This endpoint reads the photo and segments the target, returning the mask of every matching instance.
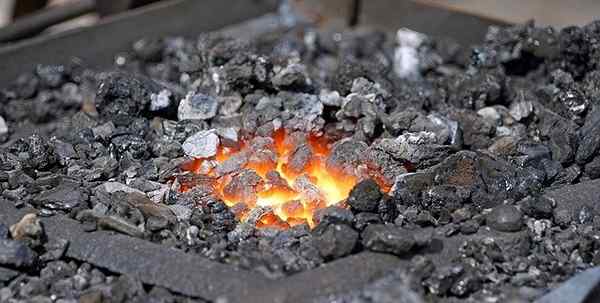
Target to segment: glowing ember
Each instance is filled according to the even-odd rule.
[[[258,227],[268,227],[283,228],[306,223],[313,227],[313,213],[318,209],[339,203],[347,198],[350,191],[358,181],[357,177],[326,168],[325,163],[330,151],[331,144],[324,138],[296,133],[287,135],[283,130],[275,132],[272,138],[258,137],[241,143],[239,149],[220,147],[215,157],[198,159],[184,165],[181,169],[195,173],[196,178],[191,179],[212,180],[215,194],[227,204],[238,218],[245,220],[248,213],[255,207],[266,207],[271,209],[261,216],[256,225]],[[189,190],[193,185],[184,184],[181,190]]]

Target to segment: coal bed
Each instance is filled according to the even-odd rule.
[[[93,70],[79,60],[67,65],[42,65],[24,73],[0,91],[0,302],[68,303],[73,302],[332,302],[342,303],[409,302],[593,302],[600,280],[600,179],[600,22],[557,30],[528,24],[490,28],[483,42],[465,47],[445,37],[434,38],[405,28],[390,33],[364,27],[337,29],[315,26],[284,16],[279,31],[242,40],[211,32],[195,38],[168,37],[135,41],[129,52],[116,54],[113,69]]]

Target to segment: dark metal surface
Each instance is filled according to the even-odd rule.
[[[37,64],[68,64],[73,57],[80,58],[84,64],[93,67],[107,67],[111,65],[115,54],[129,49],[132,42],[143,37],[160,37],[172,35],[194,36],[204,32],[218,29],[230,24],[236,23],[262,15],[277,10],[277,0],[231,0],[227,1],[217,0],[173,0],[153,4],[109,18],[95,26],[77,29],[66,32],[38,37],[11,45],[0,49],[0,87],[5,87],[21,73],[33,70]]]
[[[382,276],[386,273],[407,263],[393,256],[367,252],[346,257],[323,266],[284,278],[270,279],[255,271],[241,270],[234,266],[215,262],[197,254],[188,253],[166,246],[153,243],[145,240],[105,231],[85,232],[78,222],[60,215],[40,218],[48,239],[65,239],[70,242],[65,255],[69,258],[92,264],[115,273],[123,274],[140,279],[144,284],[161,286],[181,294],[219,302],[242,303],[313,303],[317,297],[354,290],[359,287]],[[11,202],[0,199],[0,223],[10,226],[19,221],[26,213],[35,213],[34,209],[16,209]]]
[[[423,0],[365,0],[361,2],[361,13],[359,19],[359,24],[377,27],[387,30],[394,30],[404,27],[436,37],[446,37],[451,38],[464,45],[470,45],[482,42],[489,26],[493,25],[500,26],[505,26],[510,23],[501,20],[479,15],[474,15],[427,1]]]
[[[67,5],[48,8],[31,14],[18,19],[14,22],[0,28],[0,42],[5,42],[25,38],[36,34],[50,26],[94,11],[96,7],[95,0],[80,0],[71,4]]]
[[[562,303],[566,302],[573,303],[592,303],[599,302],[600,300],[597,296],[600,289],[600,267],[594,267],[578,274],[560,285],[559,287],[553,290],[537,300],[533,303]]]
[[[129,9],[135,8],[152,3],[152,2],[156,2],[159,0],[96,0],[97,6],[97,11],[103,16],[121,12],[125,11]]]
[[[12,18],[18,18],[24,16],[41,9],[47,5],[48,0],[17,0],[19,1],[14,1],[14,5],[12,13]]]

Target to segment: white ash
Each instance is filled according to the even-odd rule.
[[[192,213],[192,209],[191,208],[184,205],[180,205],[176,204],[174,205],[167,205],[167,206],[175,215],[178,221],[182,222],[186,221],[190,218]]]
[[[7,124],[5,120],[1,115],[0,117],[0,135],[3,135],[9,132],[7,131],[9,130]]]
[[[114,193],[120,191],[128,193],[137,193],[144,194],[143,192],[137,189],[128,186],[122,183],[111,181],[103,183],[103,184],[98,186],[98,188],[102,188],[105,192],[110,193]]]
[[[240,142],[239,141],[239,129],[235,127],[228,127],[226,128],[219,128],[216,130],[216,134],[220,137],[220,141],[223,146],[230,147],[238,147]]]
[[[186,139],[182,146],[185,154],[191,157],[198,158],[208,158],[216,155],[217,151],[220,141],[218,136],[213,128],[213,130],[206,130],[200,131]]]
[[[150,99],[151,99],[150,108],[151,111],[158,111],[165,108],[169,107],[171,103],[171,99],[172,94],[169,90],[163,89],[157,94],[151,94]]]
[[[402,78],[415,78],[419,76],[419,66],[420,62],[418,54],[418,49],[425,40],[425,36],[423,34],[404,28],[398,30],[396,36],[398,44],[394,54],[394,70],[397,75]]]
[[[437,128],[434,132],[438,139],[438,144],[443,144],[447,142],[451,145],[454,145],[459,143],[461,139],[461,133],[459,127],[458,122],[455,121],[443,116],[436,113],[433,113],[426,116]]]
[[[275,97],[262,97],[257,103],[255,107],[256,110],[263,110],[270,107],[276,108],[278,109],[282,107],[282,102],[281,98]]]
[[[336,107],[340,107],[343,100],[338,91],[331,91],[324,89],[323,88],[320,92],[319,97],[320,100],[324,105]]]
[[[500,114],[496,108],[492,107],[484,107],[477,111],[477,114],[482,117],[489,121],[494,125],[499,125],[501,122],[502,118]]]
[[[238,95],[233,95],[231,96],[219,96],[217,97],[217,101],[219,105],[219,114],[225,116],[231,116],[237,113],[240,108],[242,104],[242,97]]]
[[[178,120],[206,120],[215,117],[218,111],[219,104],[216,98],[208,95],[197,93],[190,92],[186,96],[181,102],[178,108]]]
[[[186,235],[187,244],[191,246],[196,245],[199,240],[198,236],[199,232],[199,228],[197,226],[193,225],[186,229],[185,235]]]
[[[533,111],[533,103],[530,101],[523,101],[521,102],[515,102],[511,103],[509,110],[510,114],[515,120],[520,121],[530,116]]]
[[[170,186],[167,184],[161,184],[159,189],[154,190],[147,193],[148,197],[155,203],[163,203],[168,195],[170,191]]]
[[[422,131],[417,133],[408,133],[398,136],[395,140],[396,143],[401,144],[419,145],[426,144],[435,144],[437,140],[435,134],[431,132]]]

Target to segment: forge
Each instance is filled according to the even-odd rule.
[[[600,287],[600,59],[600,21],[559,30],[530,23],[516,25],[456,10],[434,1],[404,0],[250,0],[86,1],[73,6],[53,7],[0,30],[0,42],[38,34],[35,38],[0,46],[0,303],[200,302],[205,303],[458,303],[477,302],[592,303]],[[55,34],[47,23],[92,11],[99,2],[146,6],[100,19],[95,25]]]

